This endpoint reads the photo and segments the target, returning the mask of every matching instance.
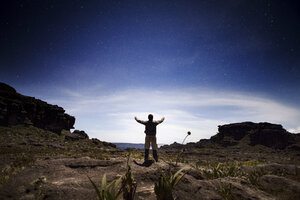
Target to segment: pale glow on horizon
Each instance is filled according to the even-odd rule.
[[[187,132],[191,130],[192,134],[185,142],[195,142],[205,138],[209,138],[217,132],[217,125],[246,121],[278,123],[288,130],[299,130],[299,124],[297,120],[300,116],[300,110],[279,103],[270,99],[249,94],[229,91],[214,91],[206,89],[188,88],[181,90],[164,90],[134,89],[118,91],[110,93],[101,92],[101,88],[97,87],[97,89],[83,90],[84,94],[75,91],[61,90],[67,98],[63,99],[49,99],[49,103],[57,104],[65,108],[67,113],[76,116],[75,128],[86,131],[92,139],[95,137],[103,141],[112,142],[144,143],[144,126],[138,123],[133,119],[136,115],[139,119],[146,120],[149,113],[153,113],[155,121],[164,116],[167,119],[157,127],[157,132],[158,143],[169,144],[175,142],[181,143]]]

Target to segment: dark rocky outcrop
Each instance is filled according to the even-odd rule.
[[[218,130],[219,132],[215,135],[211,137],[212,142],[218,143],[224,146],[230,146],[238,144],[242,139],[248,136],[250,140],[250,145],[254,146],[255,145],[262,145],[273,148],[278,149],[283,149],[290,145],[295,143],[297,136],[288,132],[280,125],[263,122],[264,123],[243,122],[241,123],[236,123],[219,126]]]
[[[56,105],[51,105],[45,102],[35,98],[22,95],[16,92],[16,90],[8,85],[0,82],[0,126],[11,126],[20,124],[31,125],[36,127],[54,132],[60,134],[63,129],[70,130],[73,126],[75,122],[75,118],[65,113],[65,111],[63,108]]]
[[[159,148],[163,149],[167,149],[169,148],[176,149],[180,149],[184,147],[185,146],[176,142],[173,143],[169,145],[164,145]]]
[[[184,148],[190,149],[197,148],[204,148],[208,147],[214,149],[216,144],[224,147],[235,146],[240,144],[253,146],[258,145],[262,145],[266,147],[277,149],[287,149],[299,151],[300,149],[300,134],[293,134],[285,130],[281,125],[264,122],[259,123],[247,122],[242,122],[240,123],[235,123],[223,125],[218,126],[218,133],[209,139],[202,139],[195,143],[188,143],[184,145],[175,142],[169,145],[164,145],[159,148],[164,149],[172,149],[176,150]]]
[[[92,138],[91,140],[94,144],[98,145],[102,143],[101,142],[100,140],[96,138]]]
[[[72,133],[67,133],[65,136],[65,140],[68,141],[75,141],[83,139],[89,139],[89,137],[87,133],[85,133],[85,131],[74,130]]]
[[[103,141],[104,142],[102,142],[105,147],[110,147],[117,148],[115,144]]]
[[[102,145],[106,147],[110,147],[117,148],[117,146],[115,144],[103,141],[100,141],[100,140],[96,138],[93,138],[91,139],[94,144],[98,145]]]

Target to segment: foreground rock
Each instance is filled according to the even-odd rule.
[[[45,102],[35,98],[22,95],[17,93],[15,89],[3,83],[0,83],[0,126],[11,126],[21,124],[30,125],[47,130],[60,134],[63,129],[68,130],[72,129],[75,122],[75,118],[65,113],[65,111],[63,108],[56,105],[51,105]]]
[[[126,170],[126,158],[113,158],[109,160],[102,160],[92,159],[88,157],[75,158],[65,157],[54,158],[38,160],[33,166],[25,169],[17,175],[12,178],[0,191],[0,199],[51,199],[55,200],[66,199],[97,199],[94,189],[88,179],[89,176],[100,187],[102,176],[106,174],[109,182],[125,174]],[[285,188],[289,188],[289,191],[294,192],[293,197],[300,198],[299,182],[291,180],[287,178],[273,175],[267,175],[263,176],[259,179],[261,186],[255,186],[249,183],[246,178],[240,177],[228,177],[212,179],[206,179],[201,170],[186,166],[185,174],[187,173],[177,186],[174,193],[178,199],[184,200],[197,199],[212,199],[219,200],[223,199],[226,194],[223,190],[228,190],[227,193],[237,199],[262,199],[266,200],[271,199],[276,199],[273,194],[285,189],[280,184],[276,184],[282,181],[285,183]],[[152,200],[156,199],[154,192],[154,182],[158,180],[161,171],[166,171],[170,170],[174,172],[184,165],[175,168],[173,164],[161,161],[148,167],[137,165],[131,159],[129,163],[131,166],[133,174],[138,184],[137,188],[136,199],[143,199]],[[141,163],[141,160],[135,159],[136,163]],[[269,188],[272,188],[271,194],[267,192]],[[286,166],[280,165],[281,169],[284,170]],[[274,184],[278,186],[273,187]]]

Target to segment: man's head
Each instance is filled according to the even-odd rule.
[[[153,115],[151,114],[148,115],[148,120],[151,121],[153,121]]]

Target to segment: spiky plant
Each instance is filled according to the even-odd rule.
[[[121,199],[122,195],[122,193],[121,189],[118,189],[118,186],[122,178],[121,176],[119,179],[115,180],[109,184],[107,186],[107,182],[106,175],[105,173],[102,179],[102,181],[101,190],[99,190],[95,183],[92,181],[90,177],[88,177],[94,188],[96,192],[97,196],[99,200],[117,200]]]
[[[221,168],[221,165],[223,164],[219,163],[218,162],[218,166],[217,164],[216,166],[209,169],[205,169],[203,170],[204,174],[208,177],[206,178],[213,179],[223,177],[223,172]]]
[[[223,172],[221,168],[222,164],[220,163],[219,162],[217,166],[213,168],[213,176],[214,178],[218,178],[223,176]]]
[[[263,170],[253,170],[255,171],[250,171],[252,172],[248,173],[247,178],[250,184],[251,183],[253,185],[258,185],[259,179],[260,177],[266,174],[267,173]]]
[[[223,197],[223,199],[228,200],[235,200],[235,198],[232,191],[232,185],[230,182],[229,184],[225,183],[220,183],[217,189],[217,193],[218,191],[219,195]]]
[[[219,163],[215,166],[210,166],[210,168],[208,169],[203,169],[202,171],[206,176],[206,177],[210,179],[214,179],[224,177],[236,177],[243,176],[244,174],[244,173],[238,165],[237,163]]]
[[[131,168],[129,164],[130,154],[131,156],[130,152],[127,159],[127,170],[125,175],[122,179],[122,183],[123,199],[128,200],[133,200],[135,195],[136,191],[137,184],[131,172]]]
[[[185,174],[185,173],[181,175],[179,174],[185,169],[183,168],[179,170],[174,174],[169,177],[164,173],[162,172],[158,181],[158,182],[155,183],[154,189],[157,199],[158,200],[174,200],[173,194],[173,190],[174,188],[182,178]]]

